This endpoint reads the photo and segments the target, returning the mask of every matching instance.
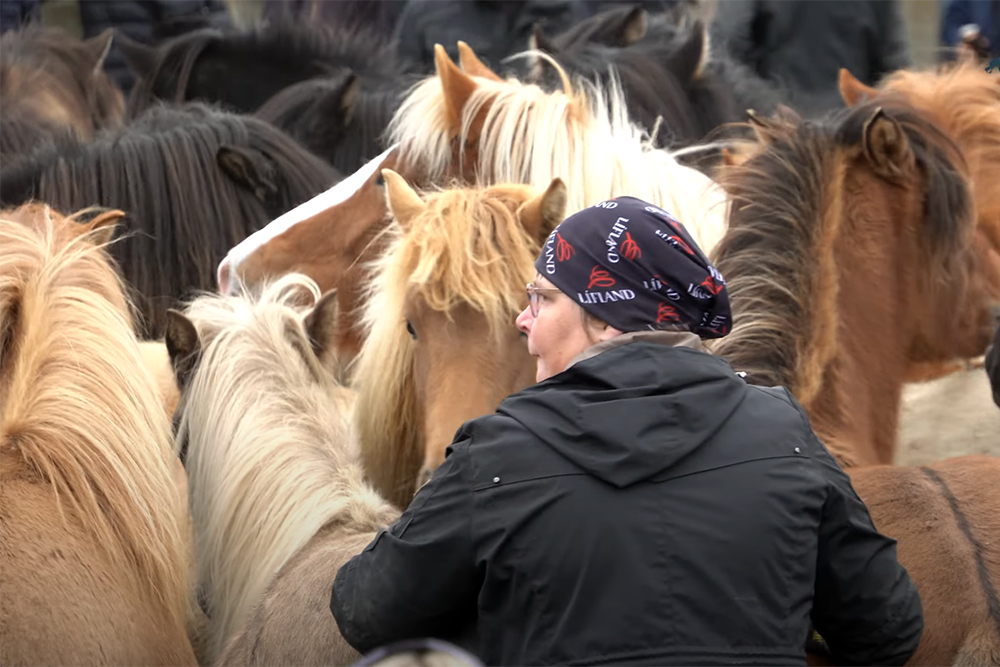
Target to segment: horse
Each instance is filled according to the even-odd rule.
[[[481,415],[510,393],[531,383],[535,372],[529,363],[508,363],[526,356],[523,340],[512,321],[525,304],[524,287],[534,275],[534,260],[552,229],[563,219],[567,195],[564,183],[556,178],[543,194],[523,185],[500,185],[479,189],[453,189],[429,193],[425,202],[395,173],[386,169],[388,200],[395,222],[389,229],[389,243],[371,279],[363,320],[368,334],[356,362],[354,380],[359,393],[355,421],[366,471],[375,489],[398,506],[405,507],[413,496],[418,480],[423,481],[442,463],[453,434],[464,421]],[[473,355],[455,353],[474,348]],[[480,378],[476,383],[467,382],[473,376]]]
[[[208,28],[189,32],[153,48],[119,36],[118,44],[138,81],[128,101],[127,116],[134,117],[160,100],[176,103],[199,101],[218,103],[230,111],[252,114],[278,92],[298,82],[348,71],[356,73],[366,85],[393,81],[408,68],[396,57],[395,44],[362,28],[338,29],[329,26],[303,25],[283,21],[248,31],[224,31]]]
[[[211,664],[352,664],[358,655],[342,640],[329,610],[330,587],[339,567],[368,544],[400,514],[373,491],[364,480],[350,423],[353,394],[335,380],[328,364],[337,301],[332,293],[321,298],[314,282],[292,274],[267,287],[257,296],[201,296],[180,313],[170,310],[165,341],[182,395],[177,414],[177,442],[186,454],[192,520],[196,534],[198,578],[209,616],[209,660]]]
[[[177,467],[168,423],[134,337],[127,298],[104,248],[121,211],[102,214],[86,224],[60,215],[45,206],[33,205],[0,213],[0,425],[0,659],[4,664],[197,665],[187,629],[194,617],[190,601],[190,535],[187,529],[187,502],[175,479]]]
[[[103,62],[111,46],[113,32],[109,30],[86,41],[76,40],[60,29],[30,25],[20,30],[6,32],[0,39],[0,96],[3,100],[4,112],[0,124],[0,155],[7,157],[27,153],[46,138],[65,130],[71,131],[84,140],[91,140],[99,130],[120,127],[124,111],[123,95],[103,70]]]
[[[556,176],[566,182],[568,214],[619,194],[631,194],[656,203],[681,219],[703,247],[711,249],[723,233],[726,208],[725,195],[708,177],[675,161],[668,152],[654,148],[642,130],[628,121],[622,90],[581,81],[575,88],[566,76],[563,90],[547,94],[541,87],[512,79],[502,80],[482,64],[468,46],[460,42],[462,70],[452,62],[440,45],[436,50],[436,74],[423,80],[404,100],[389,126],[390,147],[336,187],[284,215],[231,250],[219,267],[219,289],[225,293],[239,283],[253,285],[271,276],[295,270],[311,276],[324,290],[337,286],[340,302],[338,349],[346,359],[359,353],[362,335],[357,323],[357,308],[362,299],[361,286],[369,273],[364,267],[384,249],[383,233],[387,226],[382,169],[389,168],[422,187],[456,181],[473,184],[522,183],[545,189]]]
[[[212,289],[217,262],[231,246],[263,226],[277,214],[311,198],[338,180],[337,172],[280,131],[259,120],[218,111],[202,105],[194,104],[181,108],[156,107],[117,132],[102,135],[91,143],[58,143],[2,169],[0,199],[6,205],[16,205],[34,198],[68,210],[97,204],[126,211],[126,236],[110,248],[127,282],[134,288],[142,337],[156,338],[162,335],[166,307],[190,291]]]
[[[404,75],[385,81],[373,81],[360,77],[353,70],[345,69],[336,75],[310,79],[289,86],[279,91],[255,112],[255,116],[285,131],[313,153],[321,157],[344,173],[352,173],[364,164],[371,155],[382,152],[382,137],[405,92],[416,81],[412,76]]]
[[[714,343],[712,349],[760,383],[787,386],[803,404],[817,432],[843,466],[893,462],[902,384],[913,364],[979,356],[991,337],[991,298],[981,267],[968,169],[957,146],[932,120],[907,104],[885,102],[865,103],[817,122],[803,122],[789,111],[773,121],[752,117],[764,148],[719,180],[732,200],[728,233],[715,251],[716,266],[727,278],[735,322],[732,333]]]
[[[689,147],[722,133],[722,126],[742,120],[743,109],[752,108],[763,113],[772,113],[782,97],[774,84],[764,81],[748,68],[734,62],[723,52],[710,52],[707,32],[702,21],[691,20],[681,12],[668,12],[650,17],[641,6],[623,5],[593,16],[551,39],[536,27],[529,44],[529,50],[549,54],[571,74],[599,80],[606,85],[612,76],[620,80],[630,115],[637,123],[651,131],[658,146],[673,149]],[[542,59],[533,56],[529,61],[528,80],[548,85],[558,85],[558,73],[546,67]]]

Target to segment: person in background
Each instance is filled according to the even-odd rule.
[[[948,0],[944,5],[941,22],[940,42],[943,47],[951,47],[942,51],[943,60],[951,60],[955,58],[957,49],[966,49],[980,59],[987,60],[1000,55],[1000,0]]]
[[[917,648],[923,628],[921,600],[906,570],[897,561],[895,540],[879,534],[849,479],[813,433],[805,413],[787,389],[751,386],[723,359],[705,352],[700,341],[726,335],[733,327],[726,284],[679,221],[657,207],[632,197],[618,197],[569,216],[550,234],[536,262],[526,308],[515,320],[537,362],[536,384],[506,398],[494,414],[469,421],[459,429],[443,463],[397,521],[337,572],[330,607],[344,638],[359,651],[410,638],[433,636],[453,641],[490,665],[615,664],[644,665],[806,665],[805,645],[813,625],[823,637],[836,665],[903,665]]]
[[[23,25],[30,22],[40,20],[40,4],[38,0],[2,0],[0,3],[0,33],[18,29]]]
[[[784,88],[791,106],[804,115],[813,117],[844,106],[838,90],[838,69],[845,68],[866,85],[874,86],[886,75],[896,70],[912,66],[900,4],[897,0],[719,0],[710,32],[715,40],[737,61],[751,68],[760,76]]]

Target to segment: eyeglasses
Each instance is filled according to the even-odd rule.
[[[539,298],[541,294],[551,292],[560,292],[560,290],[556,288],[543,288],[535,286],[534,283],[528,283],[526,287],[527,289],[528,300],[531,314],[533,318],[538,316],[539,308]]]

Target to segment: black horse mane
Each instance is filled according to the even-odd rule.
[[[391,81],[404,69],[396,54],[396,44],[361,27],[340,28],[327,25],[302,25],[283,20],[244,31],[224,31],[208,28],[182,35],[162,45],[152,54],[133,44],[125,50],[133,54],[129,60],[139,79],[129,101],[129,115],[134,116],[158,100],[182,102],[193,81],[207,82],[212,77],[223,77],[237,64],[254,70],[258,64],[284,68],[284,80],[274,82],[273,94],[291,84],[311,78],[334,74],[346,68],[367,80]],[[251,114],[257,108],[237,108],[230,99],[228,104],[233,110]]]
[[[340,176],[334,169],[299,146],[293,139],[260,120],[222,112],[204,105],[192,104],[180,108],[154,107],[128,127],[99,136],[92,144],[53,142],[4,169],[0,181],[0,199],[6,207],[37,199],[66,212],[96,205],[124,210],[123,235],[110,249],[132,289],[140,316],[139,329],[143,336],[162,336],[165,309],[197,290],[214,290],[216,266],[229,249],[282,213],[332,186]]]

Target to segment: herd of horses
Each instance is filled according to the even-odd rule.
[[[127,105],[100,70],[112,35],[76,44],[32,28],[0,38],[0,204],[0,664],[349,664],[358,657],[340,636],[327,606],[335,571],[395,518],[441,461],[457,427],[534,381],[534,364],[514,324],[544,238],[566,215],[616,195],[637,195],[676,214],[726,276],[735,320],[733,332],[709,345],[754,383],[786,385],[804,405],[815,431],[847,471],[879,530],[897,539],[899,556],[920,589],[926,626],[912,665],[1000,665],[1000,417],[977,359],[991,341],[1000,294],[1000,81],[970,62],[937,71],[897,72],[872,89],[842,71],[839,84],[847,109],[809,120],[761,98],[721,149],[700,122],[730,123],[731,106],[774,91],[724,85],[737,66],[711,57],[700,24],[672,26],[632,9],[611,13],[556,38],[536,32],[522,68],[498,75],[461,42],[457,65],[439,46],[433,75],[402,72],[391,51],[362,36],[195,33],[154,49],[125,41],[123,48],[140,79]],[[937,450],[982,451],[916,466],[894,465],[907,414],[925,421],[920,437],[947,423]],[[933,410],[945,402],[932,392],[914,415],[907,382],[969,365],[934,382],[964,381],[963,403],[981,405],[966,421]]]

